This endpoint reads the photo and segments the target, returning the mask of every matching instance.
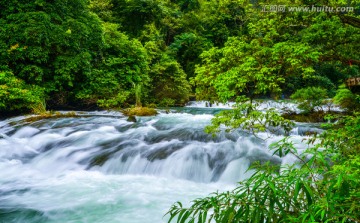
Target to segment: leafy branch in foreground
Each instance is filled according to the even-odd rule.
[[[290,166],[282,166],[280,169],[269,164],[263,165],[255,165],[251,167],[257,170],[248,180],[242,182],[232,191],[221,193],[217,192],[207,197],[195,200],[189,208],[184,208],[181,203],[174,204],[167,213],[170,217],[169,222],[186,223],[202,223],[215,221],[221,223],[260,222],[359,222],[360,216],[360,158],[358,154],[360,120],[359,115],[345,117],[324,134],[317,137],[318,144],[310,146],[303,154],[298,154],[290,142],[285,139],[274,145],[274,154],[284,156],[290,153],[300,158],[300,162]],[[310,139],[311,143],[316,139]]]
[[[206,198],[195,200],[191,207],[187,209],[182,207],[179,203],[174,205],[169,212],[171,217],[179,216],[177,222],[210,222],[212,218],[217,222],[272,222],[289,221],[291,216],[301,212],[309,208],[313,201],[313,189],[306,171],[301,171],[291,168],[285,170],[280,173],[275,171],[276,167],[269,165],[257,166],[258,170],[253,176],[246,181],[240,183],[238,187],[233,191],[221,193],[215,193],[211,196]]]
[[[208,133],[212,133],[214,134],[220,131],[221,126],[226,126],[226,131],[230,131],[234,129],[240,128],[256,136],[260,132],[264,132],[266,131],[275,134],[279,134],[284,130],[286,134],[293,128],[294,124],[293,122],[284,118],[274,109],[270,109],[263,112],[257,109],[259,105],[258,103],[250,101],[246,98],[241,98],[239,103],[237,103],[235,108],[230,110],[226,110],[221,112],[213,118],[210,125],[206,127],[205,131]]]

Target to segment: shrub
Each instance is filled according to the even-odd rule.
[[[130,94],[128,91],[123,91],[121,92],[120,92],[116,95],[110,98],[106,99],[101,99],[97,100],[97,103],[99,107],[108,109],[111,108],[118,108],[122,106],[123,104],[128,98]]]
[[[334,100],[335,104],[336,104],[347,110],[352,111],[360,108],[360,104],[356,97],[356,95],[351,92],[345,85],[341,85],[343,86],[340,86],[335,95]]]
[[[293,94],[291,95],[291,99],[293,99],[300,103],[298,107],[304,111],[304,113],[310,113],[315,111],[315,108],[319,107],[325,104],[326,103],[324,99],[328,98],[327,97],[327,92],[325,89],[317,87],[306,87],[308,88],[303,88],[298,90]]]
[[[159,102],[159,106],[164,107],[168,107],[175,106],[176,102],[174,99],[168,98],[164,98]]]
[[[45,108],[44,95],[43,89],[37,86],[29,85],[26,84],[21,80],[17,78],[10,72],[0,72],[0,111],[32,112],[36,113],[40,113],[45,112]]]

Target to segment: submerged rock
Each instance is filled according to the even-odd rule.
[[[137,122],[136,117],[134,115],[130,115],[127,120],[129,122]]]
[[[100,155],[99,155],[93,158],[90,162],[90,166],[101,166],[108,160],[111,155],[110,153],[105,153]]]

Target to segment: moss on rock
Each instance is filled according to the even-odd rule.
[[[135,108],[130,108],[123,110],[123,113],[128,116],[153,116],[158,114],[158,113],[154,108],[142,107],[133,107]]]
[[[45,112],[41,114],[33,116],[28,117],[23,120],[26,122],[33,122],[44,119],[59,118],[76,117],[79,115],[75,114],[77,113],[72,111],[70,112],[63,113],[57,112]]]

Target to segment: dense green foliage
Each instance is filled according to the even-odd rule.
[[[317,108],[321,108],[322,105],[325,105],[326,102],[325,99],[328,98],[327,91],[324,89],[317,87],[306,87],[308,88],[303,88],[298,90],[293,94],[291,95],[291,99],[293,99],[299,102],[299,106],[298,107],[304,111],[306,113],[315,112],[313,111]]]
[[[331,93],[335,92],[336,86],[348,77],[358,75],[359,66],[351,61],[358,61],[359,54],[352,50],[359,47],[359,28],[343,25],[338,17],[323,13],[304,13],[300,12],[286,13],[259,13],[258,9],[244,4],[246,11],[246,22],[241,27],[246,34],[230,37],[223,47],[215,47],[201,54],[202,63],[198,65],[196,70],[197,76],[193,79],[197,86],[197,97],[201,99],[225,101],[244,94],[251,98],[267,95],[277,98],[282,93],[290,94],[300,88],[311,87],[321,87],[326,89]],[[291,5],[295,4],[283,1]]]
[[[334,98],[334,102],[343,108],[349,111],[355,111],[360,109],[360,95],[352,92],[344,85],[341,85],[337,91],[335,96]]]
[[[135,97],[135,85],[141,84],[145,85],[149,83],[147,54],[145,49],[139,41],[130,39],[124,34],[118,31],[118,25],[109,23],[103,23],[104,32],[104,36],[103,60],[101,64],[86,74],[86,78],[81,84],[81,88],[77,93],[77,97],[89,103],[94,103],[98,102],[101,106],[106,108],[111,107],[121,106],[131,94]]]
[[[6,71],[9,70],[13,72],[16,77],[21,79],[28,84],[38,85],[44,88],[51,102],[55,98],[59,100],[65,100],[64,95],[73,94],[75,89],[79,88],[78,84],[84,81],[86,74],[91,71],[91,65],[98,56],[103,46],[102,30],[101,23],[98,17],[87,10],[87,1],[77,0],[75,1],[55,1],[51,3],[44,1],[37,1],[33,2],[23,1],[1,1],[0,6],[3,10],[0,13],[0,49],[1,53],[0,58],[0,68]]]
[[[153,103],[163,106],[182,105],[188,101],[190,95],[195,94],[197,98],[218,101],[234,100],[242,94],[250,98],[289,96],[300,88],[319,87],[326,89],[330,97],[334,94],[338,86],[348,77],[359,75],[360,58],[358,53],[360,32],[357,26],[357,16],[352,12],[345,15],[325,12],[310,13],[300,12],[268,13],[260,11],[264,4],[260,1],[232,0],[209,1],[197,0],[114,0],[36,1],[10,0],[1,2],[0,23],[0,70],[9,73],[24,84],[29,94],[35,95],[50,108],[66,107],[89,108],[95,106],[106,108],[121,107],[136,103],[136,98],[140,98],[145,105]],[[20,100],[17,106],[11,106],[9,100],[3,100],[3,110],[31,111],[32,100]],[[314,3],[302,1],[282,1],[281,4],[292,6]],[[344,6],[349,2],[333,1],[325,1],[331,6]],[[136,87],[141,85],[141,94],[136,97]],[[357,6],[358,1],[353,1],[350,5]],[[39,88],[44,92],[39,94]]]
[[[15,77],[12,73],[8,72],[0,72],[0,111],[11,111],[18,110],[22,111],[26,110],[30,110],[34,112],[41,112],[45,111],[44,99],[44,90],[39,87],[35,85],[27,85],[21,80]]]

